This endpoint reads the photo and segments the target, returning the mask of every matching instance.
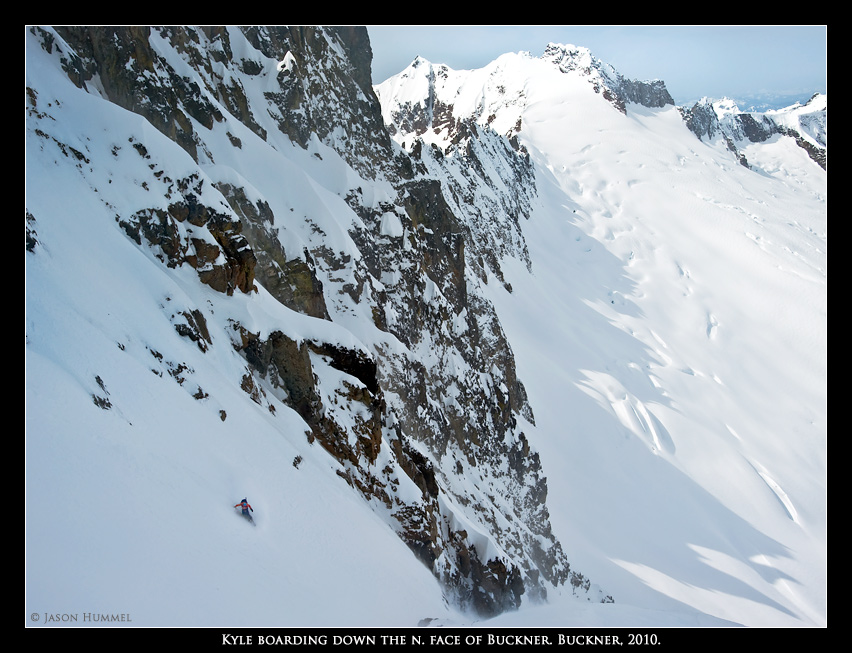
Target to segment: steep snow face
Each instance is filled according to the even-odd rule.
[[[465,623],[509,609],[495,625],[825,625],[826,616],[826,175],[787,134],[742,145],[754,169],[745,168],[722,140],[698,140],[674,107],[645,107],[588,72],[525,55],[505,55],[481,71],[454,71],[419,60],[390,96],[379,88],[387,131],[363,66],[364,43],[344,28],[203,28],[66,32],[73,46],[54,29],[27,29],[26,307],[27,613],[127,612],[135,625],[392,626]],[[253,530],[233,510],[244,495],[255,507]]]
[[[538,183],[548,201],[524,226],[534,276],[506,274],[515,291],[499,313],[515,346],[520,373],[525,377],[542,438],[537,440],[551,483],[554,524],[572,558],[596,579],[613,577],[602,568],[615,565],[640,586],[717,617],[748,624],[824,624],[827,399],[826,176],[791,140],[746,150],[750,162],[772,153],[780,163],[771,177],[739,166],[726,149],[707,147],[691,139],[674,111],[633,111],[634,118],[584,114],[589,131],[571,130],[571,115],[542,111],[531,116],[521,137],[549,182]],[[534,313],[523,291],[551,300],[546,314]],[[591,462],[582,472],[556,473],[578,458]],[[550,354],[549,359],[523,350],[534,341]],[[601,497],[592,513],[585,499],[592,493]],[[640,593],[616,583],[630,597]],[[549,418],[542,411],[560,405]]]
[[[86,389],[61,443],[70,450],[90,433],[108,434],[113,416],[133,414],[124,429],[158,432],[155,448],[174,441],[174,456],[162,469],[151,462],[150,488],[112,488],[119,502],[135,491],[164,502],[177,487],[185,497],[184,510],[203,515],[217,482],[241,498],[277,497],[266,506],[285,522],[288,495],[305,499],[282,479],[317,466],[359,498],[366,516],[336,544],[348,548],[360,529],[372,523],[398,538],[415,563],[431,571],[441,591],[431,590],[397,612],[379,601],[354,613],[365,623],[396,625],[416,611],[437,619],[451,613],[443,602],[485,617],[543,597],[568,580],[584,600],[607,598],[570,564],[550,527],[541,461],[523,431],[534,419],[506,337],[484,289],[506,254],[525,256],[518,226],[534,195],[529,158],[501,139],[470,133],[459,143],[458,159],[475,168],[467,171],[431,154],[409,155],[393,143],[384,129],[363,61],[362,33],[341,28],[67,28],[28,28],[27,145],[28,356],[44,355],[46,362],[28,381],[28,452],[45,515],[33,542],[41,553],[62,535],[80,551],[92,534],[90,520],[80,517],[77,531],[45,505],[58,488],[49,478],[72,479],[44,449],[64,390],[51,366],[67,370]],[[94,337],[84,359],[52,333],[67,303],[51,300],[64,294],[81,303],[75,339],[86,340],[86,326],[106,319],[127,327]],[[225,469],[230,481],[204,475],[208,443],[220,450],[229,436],[235,450],[250,451],[258,471]],[[121,380],[135,377],[123,368],[151,373],[194,407],[171,417],[172,404],[151,391],[132,392]],[[106,468],[122,469],[125,441],[108,440],[101,459],[88,450],[73,474],[98,479]],[[131,297],[150,284],[151,301],[132,302],[108,282],[121,279],[129,266],[138,282],[126,286]],[[106,541],[122,540],[139,528],[131,515],[104,525]],[[283,563],[266,561],[275,547],[272,539],[250,568],[279,578]],[[79,514],[88,510],[89,483],[63,488]],[[114,595],[113,574],[93,579],[91,594]],[[190,586],[208,560],[200,558],[174,581]],[[75,291],[79,261],[99,283],[83,283],[85,298]],[[275,434],[287,443],[285,455],[260,455]],[[325,509],[323,493],[308,508],[334,522],[343,513]],[[329,588],[352,558],[345,554],[321,582]],[[52,251],[76,248],[74,261],[52,266]],[[291,588],[312,595],[305,564]],[[50,579],[31,566],[32,586],[45,591]],[[392,555],[375,543],[373,572]],[[192,624],[210,624],[216,615],[199,612],[186,617]],[[264,623],[271,613],[258,609],[241,623]],[[162,622],[164,611],[146,607],[146,623]],[[331,545],[310,561],[321,567]],[[339,585],[346,594],[365,576]],[[61,581],[71,588],[78,578],[69,572]],[[152,518],[140,526],[160,533]],[[157,600],[153,591],[133,605]],[[263,591],[255,601],[277,602]]]
[[[306,439],[307,426],[272,379],[257,375],[236,348],[235,323],[263,335],[279,329],[294,338],[331,343],[351,351],[364,347],[349,330],[286,308],[262,287],[229,295],[200,282],[202,268],[163,265],[163,248],[136,245],[119,221],[148,207],[166,210],[179,196],[175,188],[168,200],[167,186],[196,174],[196,202],[237,218],[189,154],[143,119],[73,85],[38,40],[28,34],[27,101],[26,408],[26,604],[30,613],[77,615],[76,626],[87,626],[86,613],[125,614],[132,626],[315,626],[414,625],[425,616],[452,616],[433,576],[396,534],[338,475],[340,464]],[[327,234],[329,246],[346,247],[345,236],[333,229],[341,200],[317,185],[307,173],[310,155],[288,144],[278,156],[261,146],[249,129],[232,120],[228,126],[260,169],[287,186],[286,202],[311,213]],[[361,384],[324,363],[314,367],[322,390]],[[215,242],[203,224],[174,223],[198,253]],[[235,515],[233,505],[246,495],[254,508],[255,530]],[[204,316],[204,338],[187,338],[194,315]],[[401,493],[414,494],[404,473],[399,479]],[[252,379],[253,397],[240,383]],[[263,189],[265,175],[258,175],[255,189]]]
[[[683,624],[697,616],[753,626],[826,624],[827,263],[826,174],[799,141],[824,131],[824,98],[772,116],[797,129],[751,141],[740,128],[734,151],[724,138],[699,140],[677,107],[649,108],[628,102],[625,114],[583,81],[585,70],[569,76],[525,55],[502,59],[504,97],[524,100],[472,111],[435,83],[433,96],[451,107],[441,125],[472,118],[483,125],[511,112],[518,140],[534,164],[537,194],[530,213],[520,222],[527,257],[502,260],[505,285],[488,285],[500,319],[510,339],[536,420],[530,432],[548,475],[552,522],[571,560],[614,594],[617,605],[599,608],[623,623],[643,623],[642,615],[619,613],[625,603],[680,616]],[[410,147],[413,136],[437,143],[448,142],[440,128],[405,134],[406,107],[418,106],[413,94],[396,77],[378,88],[387,116],[399,115],[394,138]],[[495,620],[501,625],[560,625],[567,622],[557,597],[551,597],[552,610],[527,610]],[[474,98],[473,80],[495,80],[483,71],[446,72],[442,75]],[[736,107],[715,103],[720,125],[739,117]],[[806,136],[799,113],[816,117]],[[570,61],[583,61],[582,49]]]
[[[414,60],[410,66],[397,75],[376,86],[376,93],[382,104],[382,114],[393,139],[402,144],[408,135],[420,136],[427,143],[434,143],[445,149],[455,135],[456,120],[474,120],[480,124],[489,124],[498,134],[508,134],[515,125],[518,113],[505,110],[514,103],[523,103],[523,89],[514,88],[512,98],[505,97],[507,80],[525,75],[519,68],[529,62],[524,55],[506,54],[482,69],[471,71],[455,71],[444,65],[435,65],[421,57]],[[412,145],[412,139],[408,137],[408,144]]]

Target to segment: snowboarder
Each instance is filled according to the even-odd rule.
[[[245,497],[240,503],[237,504],[233,507],[241,507],[242,513],[243,516],[252,521],[251,515],[250,517],[249,511],[253,512],[253,509],[248,502]]]

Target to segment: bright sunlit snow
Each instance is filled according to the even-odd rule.
[[[496,281],[485,286],[510,341],[536,420],[524,430],[543,461],[552,526],[571,564],[616,601],[609,605],[575,599],[569,586],[550,591],[549,600],[483,623],[448,606],[435,579],[390,528],[383,514],[337,476],[338,463],[306,438],[307,425],[268,388],[269,407],[260,408],[235,383],[247,366],[231,345],[230,318],[264,334],[274,329],[366,349],[399,345],[375,327],[367,305],[328,322],[295,313],[277,303],[260,285],[258,294],[225,296],[199,283],[195,270],[170,269],[128,238],[115,219],[151,202],[161,182],[155,169],[178,175],[199,171],[217,202],[212,183],[240,179],[291,221],[280,233],[296,251],[321,239],[337,251],[360,256],[346,229],[358,219],[340,197],[362,179],[318,141],[306,152],[272,131],[267,144],[232,117],[207,134],[215,162],[198,164],[145,120],[71,84],[56,62],[28,37],[26,86],[37,91],[41,117],[26,120],[26,210],[37,219],[38,252],[26,255],[26,613],[129,613],[134,626],[415,626],[423,619],[450,626],[826,626],[827,544],[827,175],[787,138],[744,149],[752,169],[741,166],[723,144],[702,142],[688,131],[676,108],[616,110],[582,81],[525,55],[495,61],[507,103],[490,94],[491,70],[450,74],[465,108],[489,107],[497,126],[521,124],[519,136],[536,165],[538,195],[533,213],[521,226],[533,266],[508,258],[501,263],[512,292]],[[213,346],[205,353],[174,330],[182,310],[207,309]],[[400,217],[389,211],[382,219],[383,236],[402,237]],[[242,520],[233,506],[246,496],[254,508],[255,527]],[[329,366],[317,385],[332,392],[341,375]],[[86,154],[87,163],[66,156],[57,141]],[[265,61],[271,77],[294,63]],[[129,142],[143,142],[152,160],[139,157]],[[241,150],[229,146],[226,129],[243,140]]]
[[[694,611],[743,625],[825,625],[826,544],[826,177],[790,140],[745,150],[756,171],[739,166],[726,150],[692,139],[674,107],[654,111],[631,104],[627,117],[595,99],[584,86],[571,93],[552,79],[538,86],[528,72],[521,138],[538,164],[540,206],[523,227],[533,265],[532,275],[519,262],[507,275],[513,294],[491,285],[536,414],[535,440],[550,483],[548,501],[557,533],[575,565],[614,594],[616,603],[687,615]],[[644,617],[620,613],[612,606],[600,606],[601,614],[616,613],[611,623],[640,623]],[[554,609],[541,611],[541,622],[557,626],[568,617]],[[519,623],[521,616],[507,615],[499,623]],[[575,623],[606,619],[585,615]]]

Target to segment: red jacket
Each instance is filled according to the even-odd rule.
[[[245,500],[235,505],[234,507],[240,507],[241,505],[243,512],[247,509],[251,509],[253,512],[253,509]]]

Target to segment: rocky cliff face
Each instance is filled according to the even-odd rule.
[[[624,77],[611,66],[595,58],[587,48],[568,45],[550,44],[546,49],[542,59],[550,61],[563,72],[580,71],[586,76],[597,92],[602,94],[608,101],[624,113],[628,102],[652,108],[674,105],[674,101],[661,80],[645,81],[632,80]]]
[[[150,201],[116,209],[116,221],[131,240],[153,252],[165,269],[195,269],[199,282],[226,296],[256,294],[260,285],[285,306],[309,318],[373,336],[365,345],[354,336],[349,344],[319,340],[282,329],[260,334],[251,324],[232,319],[228,341],[245,358],[245,371],[232,379],[264,410],[272,411],[271,392],[304,419],[306,436],[339,462],[338,476],[358,491],[433,572],[453,602],[487,616],[518,606],[523,597],[544,597],[548,587],[570,582],[577,592],[590,592],[590,580],[573,571],[549,524],[546,483],[538,456],[524,436],[524,424],[535,421],[504,332],[483,290],[487,283],[502,283],[501,259],[508,254],[526,260],[521,227],[535,193],[535,178],[526,153],[513,142],[473,122],[455,121],[449,150],[419,144],[410,154],[391,141],[370,82],[370,45],[364,28],[230,28],[66,27],[31,31],[76,86],[134,113],[183,148],[192,161],[170,170],[138,141],[116,144],[110,157],[136,157],[152,176],[142,183]],[[321,168],[332,153],[346,163],[344,179],[335,181],[340,203],[333,206],[296,206],[258,180],[269,173],[261,161],[237,174],[226,164],[239,154],[246,137],[261,139],[270,149],[300,148],[307,164]],[[110,166],[107,155],[73,149],[47,130],[50,123],[41,89],[28,89],[28,111],[44,137],[84,164]],[[176,329],[206,351],[215,341],[206,330],[204,306],[176,318]],[[38,216],[28,217],[28,242],[37,243]],[[332,215],[342,226],[333,234],[319,213]],[[416,494],[399,490],[403,479],[419,488]],[[340,382],[328,385],[329,369]]]
[[[761,113],[741,112],[731,100],[705,100],[680,109],[687,126],[700,139],[710,141],[716,139],[723,139],[730,150],[736,154],[743,165],[748,166],[748,161],[741,151],[745,144],[765,142],[774,136],[780,135],[792,137],[798,146],[803,148],[811,159],[825,169],[827,164],[826,107],[825,96],[816,94],[803,106],[794,106],[784,110]]]

